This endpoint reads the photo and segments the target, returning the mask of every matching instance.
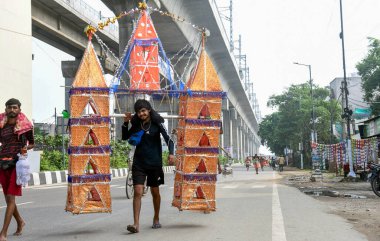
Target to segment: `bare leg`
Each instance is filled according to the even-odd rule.
[[[15,209],[13,215],[16,220],[17,224],[17,229],[15,233],[13,235],[17,236],[22,235],[22,231],[24,226],[25,226],[25,222],[24,221],[20,215],[18,211],[17,205],[15,205]]]
[[[15,196],[11,195],[5,195],[5,199],[7,204],[7,206],[5,214],[4,221],[2,229],[0,233],[0,241],[5,241],[7,240],[7,236],[8,228],[9,226],[16,207],[15,200]]]
[[[153,222],[154,224],[158,224],[159,222],[159,217],[160,207],[161,199],[159,189],[159,187],[151,187],[151,193],[153,198],[154,214]]]
[[[143,193],[144,185],[134,185],[134,190],[133,205],[134,223],[133,225],[136,229],[138,232],[139,228],[139,219],[141,208],[141,200]]]

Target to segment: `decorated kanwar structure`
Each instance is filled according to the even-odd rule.
[[[110,179],[110,152],[110,94],[115,94],[116,105],[119,109],[118,96],[125,95],[130,99],[141,98],[168,100],[167,104],[179,100],[179,121],[177,131],[176,171],[175,176],[173,205],[180,210],[198,210],[208,212],[216,210],[215,195],[216,178],[218,169],[219,138],[221,127],[221,114],[222,98],[226,96],[223,91],[216,71],[204,48],[206,30],[188,22],[184,19],[173,14],[156,9],[150,8],[145,2],[139,4],[138,8],[125,12],[120,13],[117,17],[109,18],[105,23],[99,23],[97,27],[89,26],[85,30],[90,39],[70,91],[70,100],[71,116],[69,121],[70,139],[68,151],[69,155],[68,188],[66,210],[75,214],[103,212],[111,212]],[[188,24],[199,31],[199,43],[202,43],[197,67],[187,83],[183,82],[183,76],[178,74],[165,53],[150,16],[151,12]],[[138,14],[136,24],[130,39],[121,57],[117,58],[98,36],[96,32],[113,23],[122,17]],[[91,41],[93,35],[105,52],[120,62],[115,71],[110,87],[107,87],[100,64]],[[181,60],[185,67],[182,72],[186,73],[191,61],[196,59],[199,51],[188,44],[175,55],[178,64]],[[124,83],[124,88],[119,88],[120,83]],[[183,59],[185,55],[190,57]]]
[[[176,172],[175,173],[174,194],[172,205],[176,207],[180,210],[199,210],[207,212],[216,210],[215,189],[218,166],[219,140],[221,124],[221,109],[223,93],[217,73],[213,65],[206,52],[203,47],[197,67],[187,86],[191,93],[180,96],[179,112],[183,119],[179,120],[177,132]]]
[[[66,206],[66,210],[75,214],[103,212],[111,212],[111,206],[110,183],[111,178],[110,169],[110,138],[109,95],[109,89],[106,84],[103,74],[102,68],[98,59],[90,39],[84,54],[70,91],[70,101],[71,117],[69,120],[69,125],[70,139],[68,151],[69,155],[68,180],[68,189]]]

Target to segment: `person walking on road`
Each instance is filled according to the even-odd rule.
[[[161,228],[159,217],[161,198],[159,190],[159,186],[164,184],[164,174],[162,168],[162,148],[160,134],[162,135],[168,146],[169,152],[169,164],[174,164],[174,142],[170,137],[164,125],[164,119],[152,108],[150,103],[146,100],[140,99],[136,101],[134,107],[135,113],[132,118],[131,113],[126,113],[122,127],[122,139],[125,140],[131,139],[137,135],[141,134],[136,143],[136,147],[133,159],[132,172],[134,190],[133,205],[134,225],[127,225],[127,230],[132,233],[139,233],[139,221],[141,206],[141,199],[143,195],[144,184],[147,179],[147,184],[150,188],[153,199],[154,213],[152,229]],[[128,129],[129,122],[131,122],[131,128]]]
[[[260,166],[260,162],[259,158],[257,154],[255,154],[255,156],[253,158],[253,163],[255,168],[256,174],[258,174],[259,166]]]
[[[245,163],[247,171],[249,171],[250,164],[251,164],[250,158],[248,155],[245,160]]]
[[[16,183],[17,176],[16,175],[16,163],[18,159],[18,154],[26,154],[28,150],[33,148],[34,144],[33,129],[33,125],[21,111],[21,104],[19,100],[12,98],[5,103],[5,113],[0,114],[0,141],[1,145],[0,154],[0,181],[3,191],[6,203],[6,207],[4,221],[2,229],[0,233],[0,241],[6,241],[7,239],[8,228],[10,224],[13,215],[17,223],[17,228],[14,234],[16,236],[21,236],[25,223],[19,212],[15,200],[17,196],[22,196],[22,187]]]
[[[271,165],[273,170],[277,169],[276,168],[276,162],[274,157],[272,157],[271,160]]]
[[[266,162],[265,157],[261,156],[263,157],[260,157],[260,161],[261,171],[264,171],[264,167],[265,163]]]
[[[279,158],[279,162],[278,160],[279,164],[279,171],[282,172],[283,170],[284,165],[285,163],[285,159],[283,155],[282,154]]]

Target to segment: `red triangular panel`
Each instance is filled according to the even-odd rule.
[[[210,146],[210,142],[208,136],[207,137],[206,133],[203,133],[202,137],[199,142],[199,146]]]
[[[175,196],[176,198],[180,198],[181,196],[181,187],[178,183],[175,187]]]
[[[209,109],[207,104],[205,104],[202,108],[199,114],[199,117],[197,118],[202,119],[206,119],[210,118],[210,114]]]
[[[85,173],[87,175],[93,174],[97,174],[99,173],[98,169],[96,165],[91,158],[90,158],[88,162],[87,163]],[[91,171],[92,168],[92,173]]]
[[[99,194],[95,187],[92,187],[90,191],[88,192],[88,196],[87,200],[90,201],[101,201],[100,195]]]
[[[86,138],[86,140],[84,144],[87,145],[99,145],[99,141],[96,135],[92,129],[91,128]],[[92,140],[92,143],[90,143],[90,140]]]
[[[196,172],[205,173],[207,172],[207,170],[203,157],[199,163],[198,167],[196,168]]]
[[[195,192],[196,194],[196,198],[199,199],[205,199],[205,196],[201,187],[199,186],[198,185],[196,192]]]
[[[141,15],[137,24],[134,36],[134,39],[148,39],[157,38],[157,34],[154,27],[153,23],[150,16],[147,12],[148,11],[142,11]]]

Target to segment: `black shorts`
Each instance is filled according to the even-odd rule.
[[[157,187],[164,183],[164,173],[162,167],[152,168],[145,168],[140,166],[134,165],[132,167],[132,171],[133,185],[144,185],[146,179],[147,181],[147,186],[152,187]]]

